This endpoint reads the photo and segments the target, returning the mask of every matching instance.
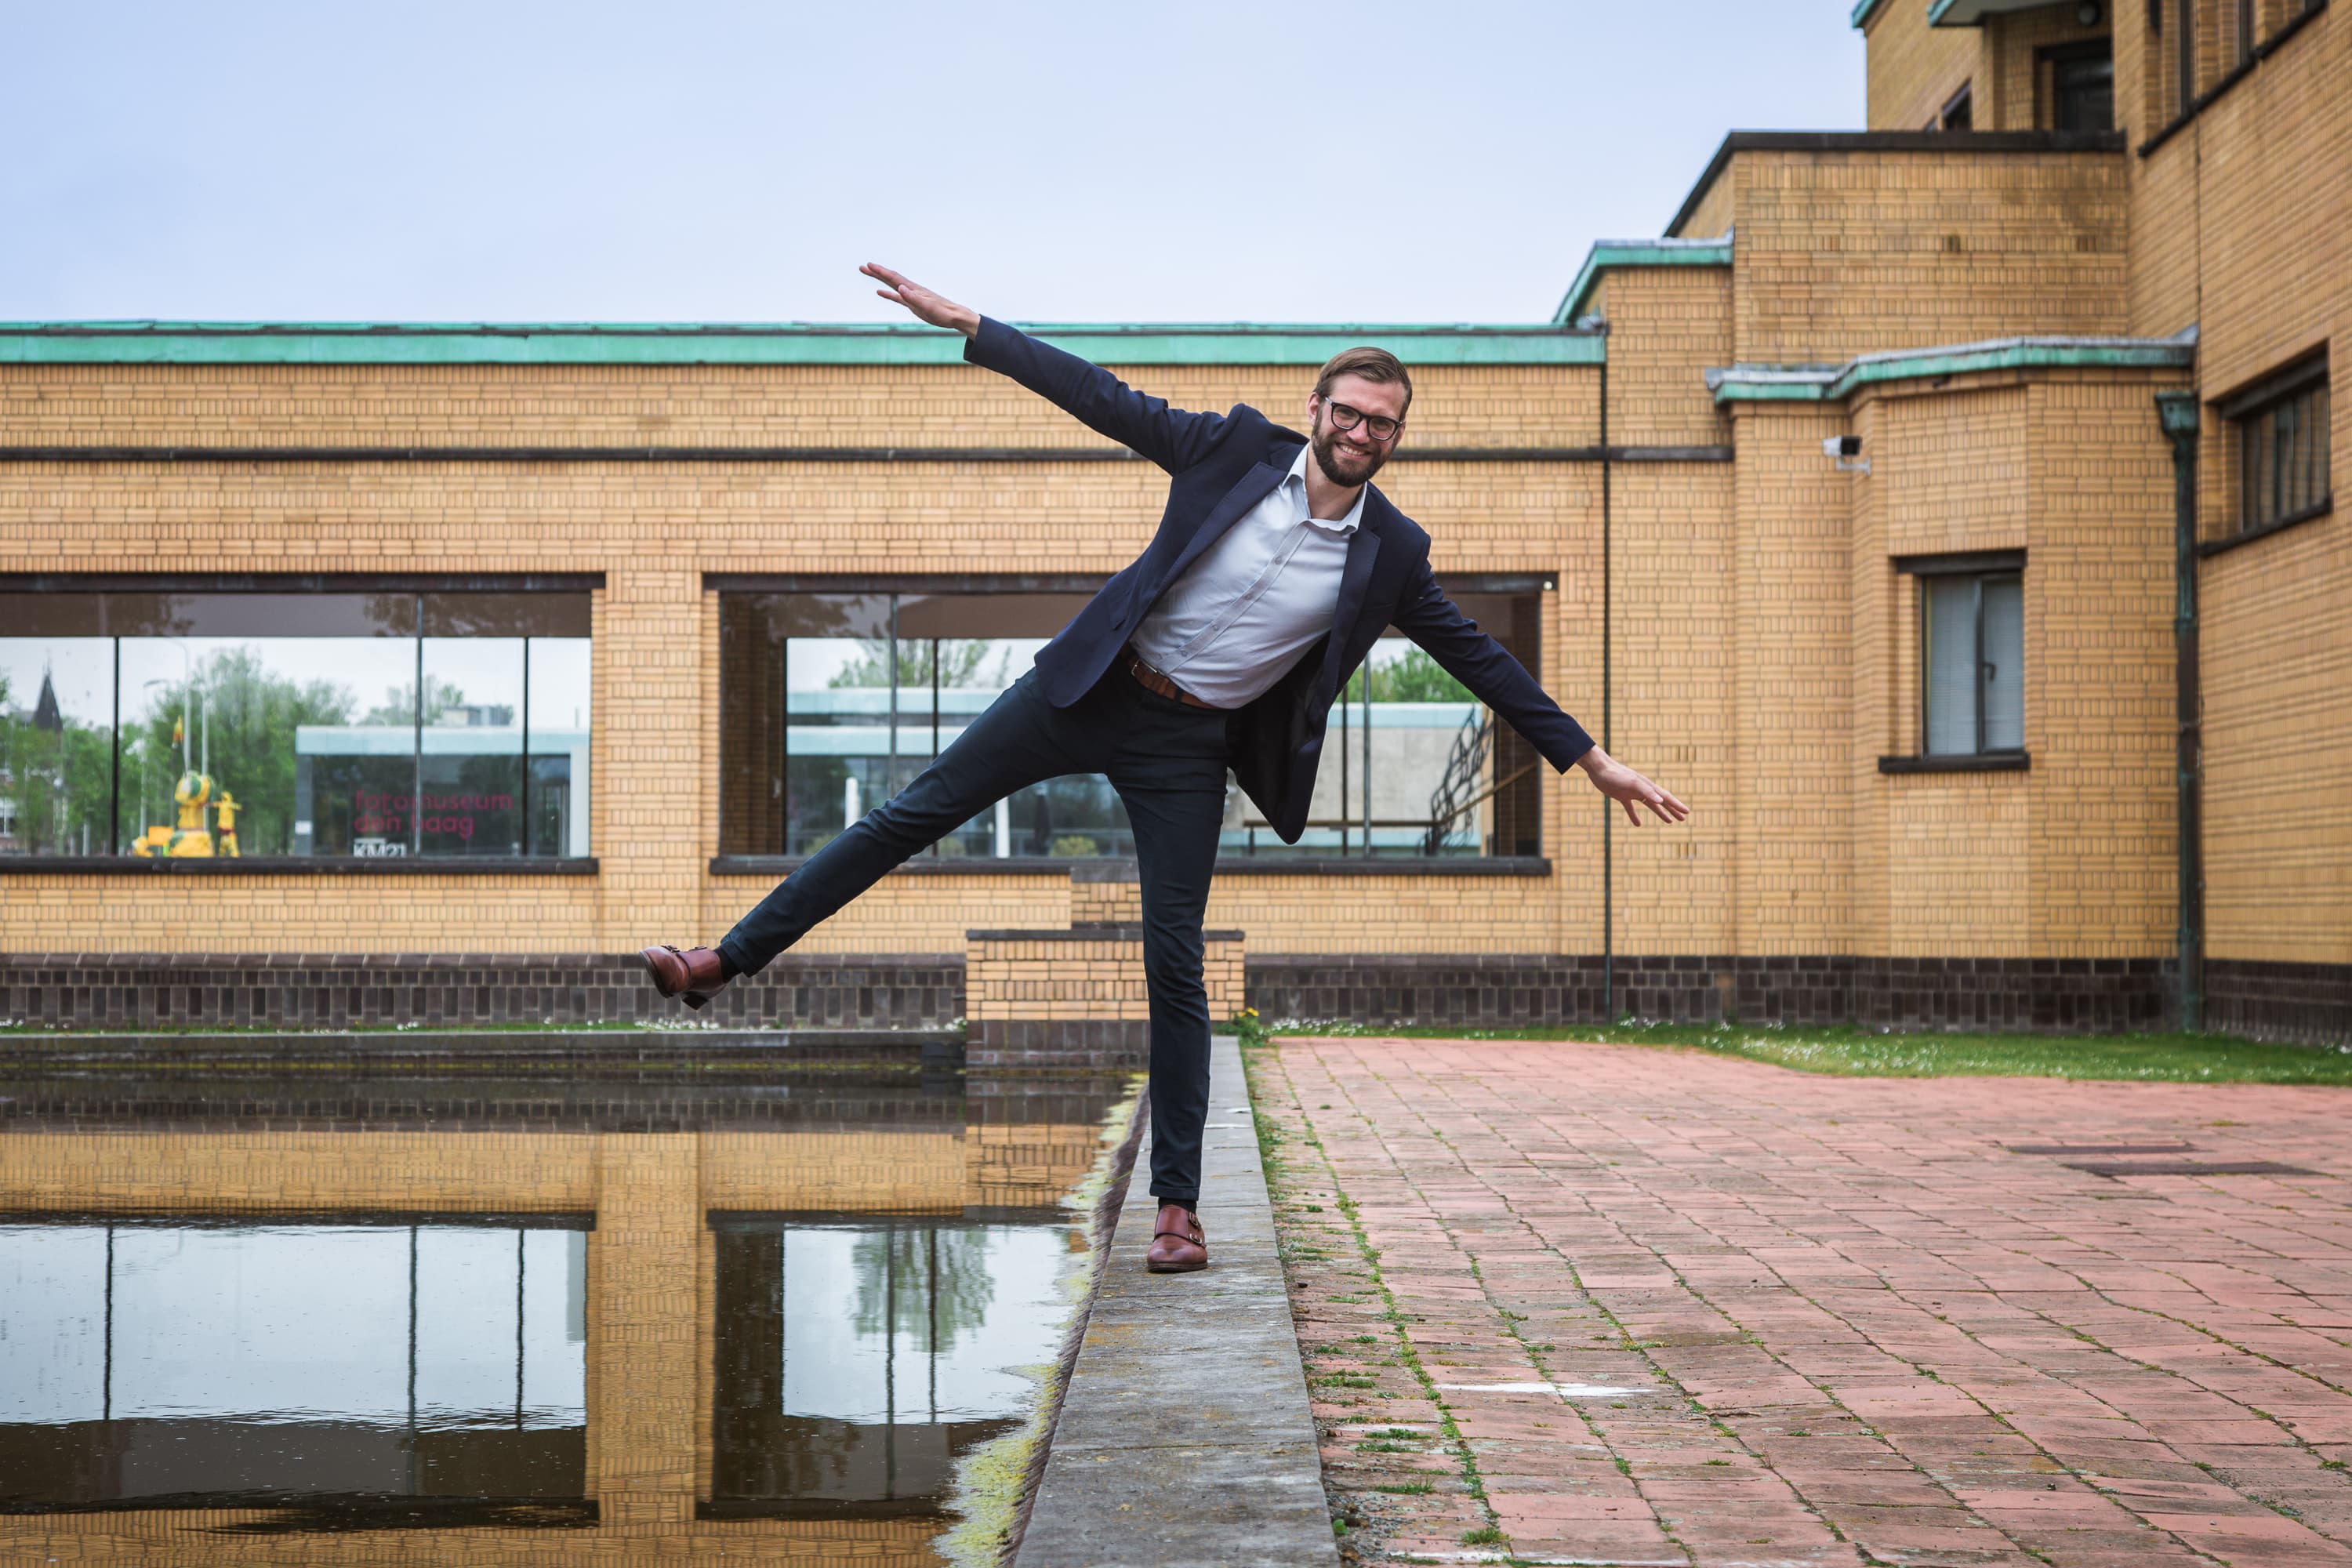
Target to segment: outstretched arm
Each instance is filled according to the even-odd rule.
[[[1392,622],[1531,742],[1559,770],[1577,765],[1604,795],[1622,804],[1634,826],[1642,824],[1639,807],[1647,806],[1661,822],[1681,822],[1689,808],[1672,794],[1607,754],[1573,719],[1567,715],[1508,651],[1464,615],[1442,592],[1424,561]]]
[[[952,301],[879,264],[866,263],[859,270],[887,286],[876,291],[929,324],[962,332],[968,339],[966,360],[1008,375],[1105,436],[1123,444],[1172,473],[1197,462],[1213,447],[1226,423],[1223,416],[1176,410],[1161,399],[1135,391],[1101,368]]]

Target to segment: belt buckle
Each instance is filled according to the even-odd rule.
[[[1144,688],[1165,700],[1182,703],[1186,701],[1186,695],[1181,687],[1172,678],[1150,664],[1129,649],[1130,672]]]

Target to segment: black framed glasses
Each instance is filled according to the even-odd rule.
[[[1402,421],[1397,418],[1368,415],[1346,404],[1327,401],[1326,406],[1335,428],[1340,431],[1353,430],[1360,424],[1374,441],[1384,443],[1393,439],[1401,429]]]

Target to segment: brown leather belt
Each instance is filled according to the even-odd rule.
[[[1145,662],[1129,645],[1122,649],[1121,657],[1130,676],[1140,685],[1156,695],[1195,708],[1213,710],[1215,706],[1184,690],[1171,678]]]

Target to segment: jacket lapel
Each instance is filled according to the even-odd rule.
[[[1349,542],[1329,638],[1327,645],[1319,688],[1325,692],[1336,693],[1339,682],[1339,668],[1357,618],[1360,615],[1381,541],[1375,528],[1375,509],[1369,497],[1363,516]]]
[[[1283,462],[1261,461],[1217,503],[1153,588],[1153,595],[1173,581],[1253,507],[1259,503],[1283,481],[1289,469],[1290,454],[1285,454]]]

